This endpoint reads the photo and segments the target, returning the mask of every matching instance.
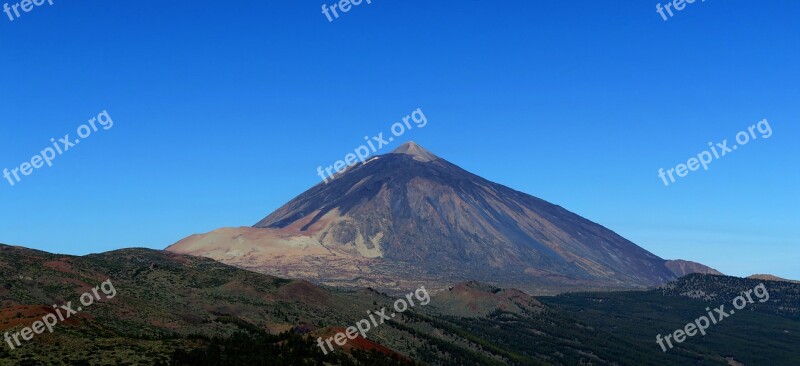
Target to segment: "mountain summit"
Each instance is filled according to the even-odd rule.
[[[403,144],[396,149],[391,152],[391,154],[404,154],[413,156],[416,160],[426,162],[436,160],[440,158],[419,145],[412,141]]]
[[[378,156],[350,168],[328,184],[318,184],[289,202],[251,227],[221,229],[207,234],[190,236],[166,249],[175,252],[211,257],[226,263],[270,274],[303,278],[331,285],[370,286],[381,289],[403,289],[419,283],[430,283],[445,287],[468,279],[518,287],[533,292],[607,288],[632,288],[658,285],[676,277],[662,259],[600,225],[583,218],[561,207],[472,174],[410,141],[390,153]]]

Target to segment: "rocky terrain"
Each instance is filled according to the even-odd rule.
[[[253,365],[296,364],[349,365],[571,365],[582,364],[607,365],[727,365],[730,359],[745,364],[795,365],[800,359],[800,353],[795,346],[800,340],[800,323],[796,320],[800,285],[784,282],[767,282],[771,302],[753,305],[707,335],[664,354],[654,342],[654,335],[674,330],[703,312],[703,308],[732,297],[762,281],[710,275],[691,275],[656,290],[628,292],[598,292],[534,298],[521,291],[474,282],[458,283],[431,295],[430,303],[407,311],[370,331],[366,339],[358,337],[332,353],[323,354],[317,345],[316,337],[329,337],[366,317],[368,312],[391,306],[396,298],[371,289],[345,290],[318,286],[303,280],[283,279],[235,268],[209,259],[145,249],[126,249],[81,257],[54,254],[0,244],[0,333],[18,332],[51,311],[51,304],[76,303],[80,295],[103,281],[112,280],[118,295],[85,308],[80,314],[13,350],[3,343],[0,349],[0,365]],[[702,292],[715,295],[707,299],[693,298],[685,294]]]
[[[719,273],[699,264],[687,262],[667,262],[606,228],[558,206],[472,174],[413,143],[406,143],[391,153],[375,157],[351,167],[327,184],[321,183],[287,203],[252,227],[225,228],[201,235],[193,235],[168,247],[168,251],[212,258],[236,266],[274,275],[305,279],[334,286],[371,287],[392,291],[411,288],[413,281],[423,281],[440,290],[453,283],[471,280],[520,288],[530,293],[545,294],[576,290],[641,288],[652,287],[691,272]]]

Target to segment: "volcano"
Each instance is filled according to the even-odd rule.
[[[228,264],[268,274],[303,279],[336,286],[371,287],[385,290],[414,288],[419,283],[444,288],[455,283],[472,280],[520,288],[537,294],[581,289],[632,288],[651,287],[677,278],[666,261],[606,228],[556,205],[477,176],[441,158],[411,141],[389,153],[355,164],[329,182],[318,184],[281,207],[251,227],[223,228],[206,234],[190,236],[168,247],[168,251],[212,258]]]

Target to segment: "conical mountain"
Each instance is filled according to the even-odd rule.
[[[403,144],[392,152],[394,154],[402,154],[414,156],[416,160],[421,161],[431,161],[439,159],[437,156],[415,143],[416,142],[411,141]]]
[[[556,205],[474,175],[410,141],[391,152],[355,165],[326,184],[320,183],[289,202],[250,228],[225,229],[185,239],[167,249],[177,252],[207,256],[232,264],[272,274],[294,276],[336,285],[368,285],[379,288],[403,288],[405,284],[427,281],[446,286],[467,279],[520,287],[526,290],[625,287],[640,287],[661,284],[675,277],[662,259],[609,230]]]

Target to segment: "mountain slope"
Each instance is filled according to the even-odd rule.
[[[768,274],[756,274],[746,277],[749,279],[765,280],[770,281],[785,282],[796,283],[800,283],[800,281],[792,280],[783,278]]]
[[[622,288],[654,286],[676,278],[662,259],[607,229],[553,204],[474,175],[412,143],[406,143],[393,152],[358,164],[339,174],[328,184],[320,183],[289,202],[250,228],[229,228],[203,235],[189,237],[166,249],[178,253],[207,256],[227,263],[268,273],[305,278],[336,285],[355,280],[358,284],[388,288],[415,277],[431,279],[445,286],[464,280],[475,280],[534,288]]]
[[[691,274],[699,273],[700,274],[705,274],[722,275],[722,273],[714,269],[699,263],[694,262],[690,261],[680,260],[669,260],[664,264],[678,277],[682,277]]]
[[[305,281],[282,279],[242,270],[207,259],[144,249],[127,249],[81,257],[66,256],[0,245],[0,333],[17,332],[34,322],[54,304],[75,303],[82,292],[110,278],[117,295],[82,310],[78,317],[57,325],[52,333],[39,334],[16,350],[0,345],[0,365],[110,365],[127,364],[160,365],[265,365],[318,364],[359,366],[405,364],[407,359],[429,365],[687,365],[725,365],[728,358],[750,364],[793,365],[800,361],[800,352],[795,346],[800,340],[800,326],[796,319],[800,285],[780,282],[765,282],[771,295],[769,303],[758,303],[713,329],[703,338],[693,339],[664,354],[654,341],[653,335],[677,329],[710,305],[715,305],[760,282],[721,276],[690,275],[661,289],[646,291],[569,294],[565,296],[534,298],[513,289],[506,290],[471,281],[438,293],[431,292],[429,304],[416,306],[369,331],[366,339],[358,338],[346,344],[345,351],[322,355],[315,337],[329,337],[382,308],[391,308],[396,299],[372,290],[346,291],[322,288]],[[716,296],[705,302],[685,296],[700,292]]]
[[[324,332],[323,327],[353,324],[377,303],[388,303],[391,299],[373,292],[346,293],[326,290],[303,280],[287,280],[243,270],[208,259],[146,249],[126,249],[80,257],[54,254],[0,244],[0,334],[19,332],[52,311],[50,304],[77,304],[81,294],[110,279],[117,295],[84,308],[65,322],[57,324],[52,333],[46,332],[12,350],[0,337],[0,365],[69,365],[174,364],[170,360],[191,360],[194,350],[225,343],[227,339],[251,341],[263,346],[256,352],[273,364],[289,351],[301,359],[322,360],[334,365],[364,365],[347,361],[349,356],[334,353],[325,357],[308,332]],[[359,339],[351,344],[349,351],[377,349],[399,356],[388,348],[370,340]],[[214,365],[207,361],[187,364]]]

